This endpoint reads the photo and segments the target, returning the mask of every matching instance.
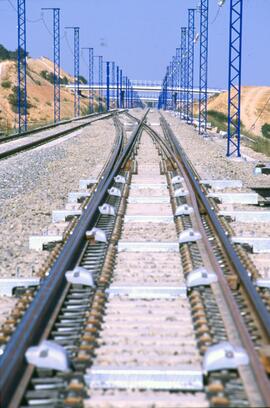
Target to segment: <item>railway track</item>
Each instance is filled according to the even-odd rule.
[[[61,122],[60,124],[49,126],[24,133],[8,137],[0,141],[0,160],[5,159],[19,153],[32,149],[60,138],[66,136],[83,128],[97,121],[111,117],[116,114],[114,110],[109,113],[103,113],[93,114],[86,117],[78,118],[73,120]]]
[[[35,296],[30,290],[24,301],[30,303],[26,313],[22,315],[23,304],[19,304],[3,328],[0,336],[4,351],[0,363],[2,372],[1,387],[4,406],[31,406],[144,407],[270,406],[269,382],[267,376],[267,358],[263,351],[269,344],[269,317],[262,294],[257,292],[239,256],[230,242],[212,206],[165,119],[161,117],[160,125],[151,126],[151,114],[147,113],[138,124],[124,149],[121,136],[100,182],[93,191],[75,228],[62,250],[53,252],[55,260],[50,270],[43,269],[44,278]]]

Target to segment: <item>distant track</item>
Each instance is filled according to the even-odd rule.
[[[50,126],[38,129],[14,136],[8,138],[0,144],[0,160],[2,160],[17,154],[37,147],[41,145],[45,144],[88,126],[88,125],[97,121],[112,117],[116,114],[116,110],[108,113],[101,113],[90,115],[86,118],[77,118],[70,121],[62,122],[61,125],[72,123],[75,121],[79,121],[84,122],[73,127],[60,131],[54,133],[46,137],[36,140],[32,140],[27,143],[27,137],[36,134],[41,133],[50,129],[58,127],[59,124],[55,126]],[[5,143],[13,142],[20,139],[25,139],[26,143],[21,145],[16,146],[1,152],[1,148],[5,147]],[[122,113],[121,111],[118,113]]]

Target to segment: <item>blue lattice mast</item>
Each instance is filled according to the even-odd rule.
[[[123,72],[121,68],[120,73],[120,107],[122,110],[123,106]]]
[[[241,137],[241,78],[242,52],[242,32],[243,10],[243,0],[230,0],[230,26],[229,49],[229,72],[228,95],[228,129],[227,152],[227,156],[232,156],[235,152],[239,158],[241,155],[240,147]]]
[[[102,112],[103,110],[102,99],[103,101],[103,56],[99,56],[99,112]]]
[[[17,0],[17,11],[18,43],[18,57],[17,61],[18,67],[18,129],[19,133],[27,130],[27,100],[26,65],[27,61],[26,40],[26,5],[25,0]]]
[[[184,118],[186,113],[186,94],[187,72],[187,41],[187,27],[181,27],[181,65],[180,70],[181,74],[180,75],[180,86],[181,90],[180,95],[180,113],[182,118]]]
[[[61,108],[60,87],[61,83],[60,74],[60,8],[42,8],[42,10],[49,10],[53,11],[53,38],[54,60],[54,122],[56,123],[60,121],[61,117]]]
[[[74,32],[74,117],[76,117],[80,116],[80,28],[78,27],[66,27],[66,29],[72,29]]]
[[[94,92],[93,88],[94,82],[94,49],[90,47],[83,47],[82,50],[88,50],[89,61],[88,64],[88,76],[89,104],[89,113],[93,113],[94,111]]]
[[[201,134],[206,133],[207,129],[207,97],[208,75],[208,36],[209,14],[209,0],[201,0],[200,7],[200,56],[199,79],[199,133]]]
[[[120,80],[120,73],[119,66],[117,66],[116,71],[116,80],[117,84],[116,95],[116,104],[117,110],[120,106],[119,93],[120,88],[119,90]]]
[[[115,75],[116,74],[115,67],[115,63],[113,60],[112,65],[112,81],[111,79],[112,85],[112,105],[115,106],[115,94],[116,96],[115,87],[116,80]]]
[[[108,60],[106,63],[106,95],[106,106],[108,112],[110,109],[110,63]]]
[[[176,48],[176,86],[177,90],[176,103],[176,110],[179,110],[180,102],[180,90],[179,92],[180,86],[180,75],[181,57],[181,48]]]
[[[193,120],[194,92],[193,90],[194,86],[194,50],[195,28],[195,9],[188,9],[188,69],[187,102],[187,121],[189,124],[193,124]]]

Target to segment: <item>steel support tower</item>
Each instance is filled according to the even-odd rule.
[[[195,9],[188,9],[188,69],[187,102],[187,123],[193,124],[194,98],[194,94],[193,90],[194,86],[194,49],[195,27]]]
[[[110,63],[108,60],[106,63],[106,80],[107,78],[106,85],[106,106],[108,112],[110,109]]]
[[[60,8],[42,8],[42,10],[49,10],[53,11],[53,38],[54,60],[54,123],[58,123],[61,118],[61,108],[60,87],[61,83],[60,74]]]
[[[180,98],[180,110],[182,118],[185,118],[186,110],[186,96],[187,74],[187,27],[181,27],[181,64],[180,85],[181,89]]]
[[[116,82],[115,73],[116,75],[115,67],[115,63],[113,60],[112,65],[112,73],[111,77],[112,89],[111,96],[112,94],[112,105],[115,106],[115,94],[116,96],[115,87]]]
[[[123,72],[121,68],[120,73],[120,107],[122,110],[123,106],[124,95],[123,92],[124,92],[123,89]]]
[[[74,117],[76,117],[80,116],[80,63],[80,28],[78,27],[66,27],[66,29],[72,29],[74,32]]]
[[[88,66],[88,76],[89,96],[89,113],[93,113],[94,111],[94,92],[93,88],[94,82],[94,49],[89,47],[83,47],[82,50],[88,50],[88,55],[89,59]]]
[[[241,133],[241,71],[242,59],[242,33],[243,11],[243,0],[230,0],[230,26],[229,49],[229,71],[228,94],[228,129],[227,152],[227,156],[231,156],[236,153],[239,158],[241,155],[240,149]]]
[[[26,4],[25,0],[17,0],[17,16],[18,38],[18,54],[17,58],[18,70],[18,86],[17,90],[18,94],[18,129],[19,133],[23,132],[27,130],[27,85],[26,66],[27,62],[26,39]]]
[[[99,112],[102,112],[103,110],[102,100],[103,98],[103,89],[102,91],[103,83],[103,57],[101,56],[98,57],[99,61]]]
[[[120,77],[120,75],[119,66],[117,66],[116,71],[116,80],[117,84],[116,95],[116,105],[117,109],[120,107],[119,94]]]
[[[201,0],[200,7],[200,56],[199,79],[199,133],[202,134],[206,133],[207,129],[207,97],[208,75],[208,36],[209,14],[209,0]]]
[[[181,48],[176,48],[176,76],[177,74],[176,81],[177,90],[176,103],[176,110],[179,110],[180,102],[180,92],[179,90],[180,86],[180,75],[181,57]]]

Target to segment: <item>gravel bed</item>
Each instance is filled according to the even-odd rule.
[[[0,239],[1,243],[0,256],[0,277],[7,277],[18,276],[25,277],[36,275],[42,262],[47,256],[47,251],[37,252],[29,249],[29,235],[41,235],[44,230],[50,228],[52,210],[64,208],[69,191],[78,191],[80,179],[92,177],[97,177],[110,153],[115,137],[115,130],[112,119],[98,121],[78,132],[74,132],[74,137],[69,137],[41,146],[37,149],[25,152],[0,162],[0,204],[1,208],[0,223]]]
[[[244,161],[236,159],[230,159],[226,157],[226,139],[221,140],[212,136],[208,138],[204,138],[198,135],[197,131],[192,127],[180,122],[179,118],[172,116],[171,113],[165,112],[164,115],[189,158],[192,162],[202,179],[239,179],[243,181],[243,187],[258,186],[270,186],[270,177],[266,175],[254,175],[253,171],[257,161],[269,162],[269,158],[262,154],[255,152],[242,144],[242,154],[254,159],[256,161]]]

